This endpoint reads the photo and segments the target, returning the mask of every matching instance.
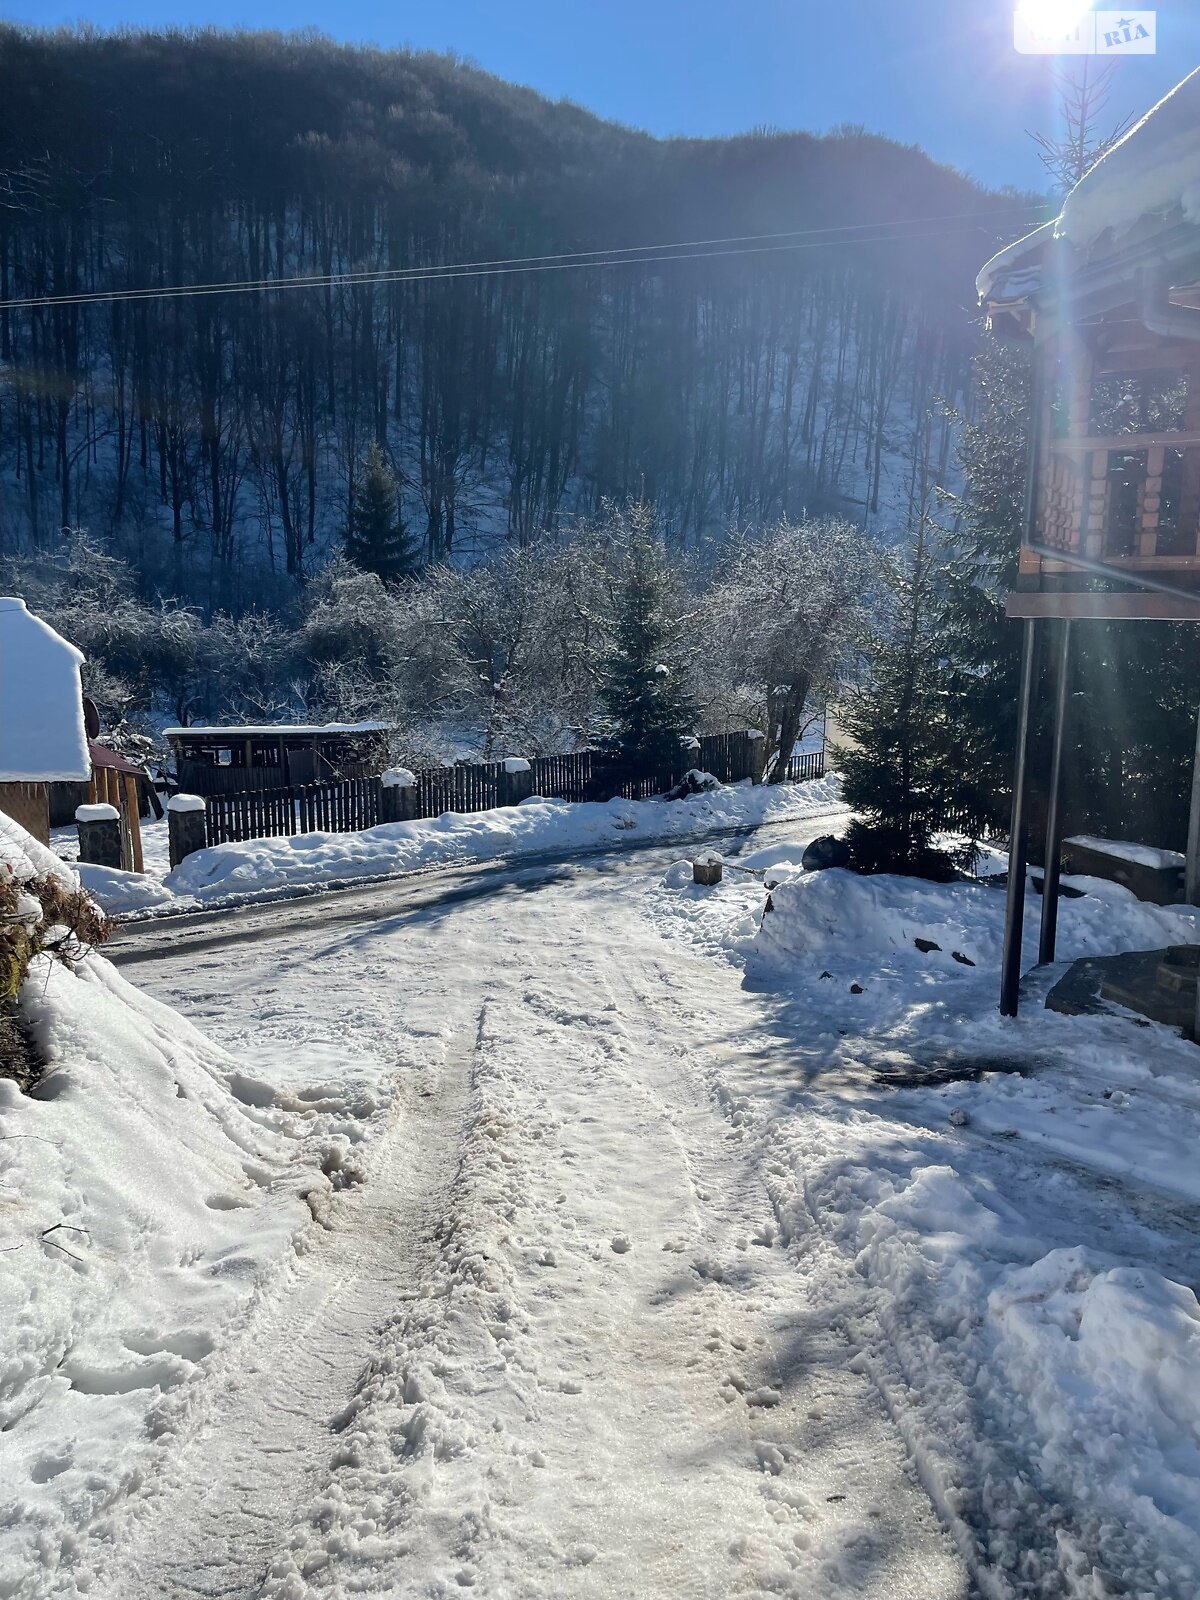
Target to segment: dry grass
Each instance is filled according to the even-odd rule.
[[[0,876],[0,1077],[12,1078],[24,1092],[33,1086],[43,1069],[35,1044],[20,1015],[20,991],[31,962],[43,952],[71,967],[108,936],[110,924],[86,892],[47,875],[20,884],[10,870]],[[30,899],[40,905],[40,916],[35,916]]]

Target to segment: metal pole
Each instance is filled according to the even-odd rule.
[[[1198,715],[1196,744],[1191,795],[1190,816],[1185,875],[1185,903],[1192,906],[1200,904],[1200,715]],[[1198,994],[1198,1008],[1200,1008],[1200,994]]]
[[[1021,677],[1009,847],[1009,864],[1002,963],[1000,1007],[1002,1015],[1016,1017],[1018,1010],[1021,971],[1027,853],[1026,795],[1028,767],[1028,749],[1037,647],[1036,618],[1026,618],[1024,624]]]
[[[1061,858],[1062,816],[1061,807],[1061,783],[1067,707],[1071,628],[1070,619],[1063,619],[1060,625],[1059,651],[1057,659],[1052,754],[1045,845],[1045,859],[1038,962],[1045,964],[1055,961]]]

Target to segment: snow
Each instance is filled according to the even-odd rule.
[[[168,799],[166,807],[169,812],[182,813],[192,813],[206,810],[205,800],[200,796],[180,792],[173,795]]]
[[[521,757],[508,757],[503,760],[504,773],[511,775],[532,771],[530,762]]]
[[[211,1371],[261,1296],[292,1274],[334,1189],[333,1174],[369,1134],[384,1098],[368,1089],[312,1087],[313,1053],[299,1040],[291,1057],[292,1082],[262,1080],[252,1047],[235,1059],[167,1006],[138,992],[96,951],[72,970],[43,956],[36,958],[22,991],[22,1008],[49,1062],[31,1097],[0,1076],[0,1329],[0,1594],[16,1597],[91,1593],[88,1539],[103,1551],[124,1501],[153,1484],[166,1456],[193,1425]],[[47,853],[9,819],[1,819],[3,858],[23,875]]]
[[[999,298],[1007,300],[1019,298],[1037,288],[1040,277],[1040,253],[1053,237],[1055,222],[1051,221],[1040,225],[1029,233],[1006,246],[988,260],[977,275],[976,288],[979,299],[986,302]]]
[[[85,824],[94,822],[115,821],[120,820],[120,811],[109,803],[89,803],[79,805],[75,811],[76,822]]]
[[[115,917],[155,910],[170,910],[176,905],[175,897],[159,878],[147,872],[142,874],[88,863],[76,863],[76,870],[80,880],[90,895],[108,915]]]
[[[1060,217],[998,251],[982,268],[976,280],[977,293],[983,302],[1019,300],[1037,291],[1041,278],[1041,256],[1052,239],[1064,239],[1085,253],[1107,234],[1117,243],[1145,217],[1164,217],[1179,209],[1187,222],[1200,225],[1200,72],[1199,68],[1182,81],[1101,158],[1067,196]]]
[[[63,1293],[112,1293],[116,1304],[28,1362],[40,1404],[0,1436],[0,1575],[19,1570],[21,1600],[80,1593],[144,1600],[200,1592],[305,1600],[397,1595],[724,1600],[731,1593],[824,1600],[1195,1598],[1200,1567],[1200,1251],[1195,1226],[1200,1089],[1195,1046],[1119,1015],[997,1014],[1001,890],[798,870],[804,846],[830,823],[786,809],[787,790],[747,790],[636,810],[637,828],[604,830],[605,855],[566,866],[525,861],[469,887],[425,879],[322,903],[204,919],[205,939],[189,948],[166,921],[137,929],[131,971],[193,1021],[111,986],[154,1031],[92,1055],[72,1040],[59,1070],[86,1075],[88,1096],[21,1102],[27,1128],[74,1147],[76,1118],[121,1118],[117,1139],[89,1124],[80,1180],[44,1221],[92,1219],[86,1270],[64,1257],[53,1296],[27,1315],[52,1325]],[[1076,878],[1059,926],[1063,955],[1200,940],[1200,912],[1142,905],[1118,885]],[[674,833],[655,852],[626,850],[654,819],[723,802],[725,882],[697,889]],[[102,1230],[141,1184],[140,1233]],[[0,1142],[36,1173],[60,1155]],[[148,1172],[126,1133],[145,1114]],[[739,838],[751,805],[771,832]],[[318,1218],[289,1228],[302,1193]],[[165,1152],[180,1168],[170,1192],[158,1165]],[[158,1387],[121,1388],[132,1367]],[[227,1171],[229,1129],[246,1142]],[[5,1205],[0,1230],[26,1225]]]
[[[131,1600],[201,1591],[326,1600],[470,1591],[499,1600],[517,1596],[721,1600],[732,1592],[821,1600],[960,1596],[970,1588],[867,1378],[849,1365],[844,1337],[785,1243],[754,1140],[711,1090],[712,1052],[758,1044],[754,1001],[739,1006],[736,985],[702,958],[669,949],[640,912],[650,872],[643,854],[621,857],[619,836],[602,864],[550,875],[535,894],[522,867],[490,897],[420,906],[429,885],[358,927],[289,932],[281,919],[274,939],[151,966],[148,979],[228,1038],[245,1037],[272,1064],[306,1033],[344,1030],[346,995],[380,1051],[398,1048],[402,1112],[363,1185],[334,1198],[325,1248],[304,1258],[294,1294],[269,1297],[253,1333],[254,1359],[229,1370],[190,1454],[166,1462],[167,1488],[121,1540],[95,1589]]]
[[[805,784],[769,786],[734,785],[669,803],[659,800],[573,803],[534,797],[514,806],[470,814],[447,813],[433,819],[387,824],[358,833],[316,833],[214,846],[194,853],[161,880],[171,900],[144,897],[135,874],[103,880],[89,876],[89,888],[109,913],[194,906],[287,893],[346,881],[385,877],[458,863],[513,858],[550,851],[568,853],[602,848],[627,838],[633,841],[683,840],[728,827],[750,827],[774,820],[803,817],[839,806],[840,780],[831,776]]]
[[[1063,841],[1068,846],[1075,845],[1099,853],[1155,870],[1182,869],[1185,865],[1186,857],[1180,852],[1127,841],[1114,841],[1095,836],[1079,835]]]
[[[64,884],[73,886],[77,881],[60,856],[37,840],[4,812],[0,811],[0,868],[9,870],[20,884],[37,877],[51,876]]]
[[[0,782],[83,781],[92,775],[84,719],[80,671],[84,658],[78,650],[28,610],[22,598],[0,596]]]
[[[382,774],[381,781],[383,787],[411,788],[416,786],[417,781],[414,773],[408,769],[396,767],[389,769]]]
[[[648,909],[665,934],[743,973],[746,988],[770,1001],[781,1036],[779,1063],[729,1069],[730,1093],[744,1095],[745,1115],[805,1189],[807,1225],[836,1243],[869,1288],[872,1305],[851,1323],[862,1361],[911,1446],[920,1476],[963,1549],[983,1560],[995,1593],[1142,1594],[1191,1600],[1200,1574],[1200,1314],[1188,1219],[1200,1193],[1192,1152],[1200,1127],[1197,1050],[1169,1030],[1110,1017],[1066,1017],[1040,1010],[1040,991],[1027,996],[1020,1020],[1005,1021],[995,1008],[1004,894],[987,886],[796,871],[784,850],[757,858],[778,879],[766,916],[762,889],[743,877],[698,892],[672,867]],[[1084,897],[1061,902],[1059,946],[1062,958],[1200,941],[1200,915],[1193,908],[1149,906],[1104,880],[1071,878]],[[1036,960],[1036,927],[1029,928],[1025,966]],[[920,952],[916,937],[941,947]]]
[[[1200,224],[1200,72],[1198,68],[1182,81],[1097,162],[1067,197],[1056,233],[1085,250],[1109,231],[1117,241],[1146,216],[1164,217],[1180,207],[1186,222]]]

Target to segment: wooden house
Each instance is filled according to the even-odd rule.
[[[1056,693],[1054,751],[1049,783],[1041,958],[1054,959],[1060,841],[1059,798],[1071,622],[1082,618],[1200,620],[1200,77],[1199,70],[1186,79],[1097,163],[1069,195],[1059,217],[993,257],[979,275],[978,288],[992,327],[1029,343],[1032,371],[1032,407],[1024,531],[1018,575],[1006,609],[1025,626],[1001,1009],[1016,1013],[1025,883],[1029,726],[1042,634],[1053,633]],[[1200,891],[1200,822],[1196,816],[1189,858],[1189,897]]]
[[[49,785],[58,782],[87,782],[91,775],[81,682],[82,654],[44,621],[29,611],[23,599],[0,596],[0,808],[44,844],[49,842]]]
[[[204,796],[245,791],[276,789],[328,780],[374,776],[388,767],[388,738],[392,726],[381,722],[361,722],[352,724],[195,726],[170,728],[164,731],[174,755],[179,790]]]

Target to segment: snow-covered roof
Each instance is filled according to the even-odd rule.
[[[0,596],[0,782],[83,781],[91,775],[80,674],[84,656],[41,619],[29,612],[22,598]]]
[[[191,725],[187,727],[171,727],[164,730],[165,737],[202,737],[211,740],[287,736],[312,736],[390,732],[393,724],[376,721],[362,721],[353,723],[329,723],[322,725],[280,724],[268,725]]]
[[[1056,222],[1052,220],[1041,225],[1032,232],[1006,246],[989,259],[977,276],[976,287],[980,299],[985,301],[1012,300],[1023,297],[1037,289],[1040,276],[1040,258],[1042,249],[1053,236]]]
[[[1054,240],[1064,239],[1084,252],[1108,232],[1117,240],[1145,217],[1165,217],[1178,210],[1184,221],[1200,225],[1200,67],[1181,82],[1096,163],[1068,195],[1060,216],[1003,248],[988,260],[975,279],[979,299],[993,306],[1016,303],[1036,293],[1040,285],[1044,249]]]
[[[1144,216],[1166,216],[1180,208],[1185,221],[1200,224],[1200,71],[1198,67],[1162,100],[1111,149],[1074,188],[1066,200],[1056,232],[1077,247],[1086,249],[1110,229],[1115,239],[1126,233]]]

